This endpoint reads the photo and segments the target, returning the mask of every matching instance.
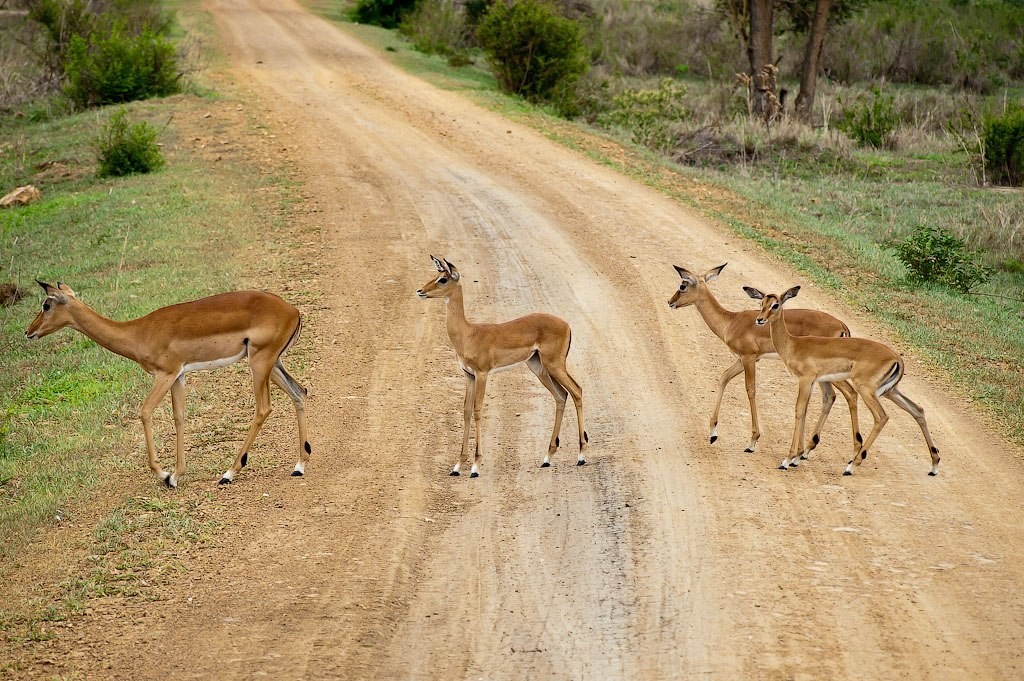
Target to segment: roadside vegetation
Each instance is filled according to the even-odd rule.
[[[532,124],[554,138],[665,191],[736,230],[889,326],[904,345],[949,374],[968,399],[980,401],[1013,440],[1024,444],[1024,202],[1024,5],[1016,0],[945,0],[935,3],[868,0],[775,2],[771,0],[655,1],[595,0],[523,0],[464,2],[421,0],[408,3],[389,37],[376,36],[369,27],[353,27],[394,54],[398,62],[446,87],[464,90],[482,102]],[[493,94],[494,88],[516,95],[493,49],[484,49],[481,30],[496,6],[547,11],[575,24],[588,64],[553,96],[506,100]],[[830,5],[810,87],[805,79],[816,10]],[[354,7],[376,4],[377,0],[352,0],[334,14],[351,20]],[[619,140],[625,152],[610,153],[593,135]],[[762,10],[775,9],[766,27]],[[719,263],[678,263],[698,268]],[[559,53],[571,60],[576,48]],[[517,33],[498,31],[510,41]]]

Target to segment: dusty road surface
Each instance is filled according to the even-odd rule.
[[[1019,453],[1000,440],[956,395],[909,357],[904,392],[923,405],[944,461],[934,479],[919,428],[907,414],[886,403],[892,419],[868,460],[851,478],[841,475],[850,451],[846,408],[839,399],[820,446],[796,472],[775,470],[789,442],[795,384],[777,360],[760,363],[762,438],[756,454],[745,454],[750,420],[740,380],[728,388],[716,445],[707,443],[707,421],[719,374],[733,359],[692,308],[670,311],[665,303],[679,282],[672,263],[699,270],[730,263],[712,287],[730,309],[752,306],[739,287],[748,283],[772,292],[803,283],[800,306],[827,309],[847,319],[856,334],[879,338],[878,331],[748,244],[655,193],[486,110],[398,71],[362,44],[287,0],[209,0],[236,82],[252,94],[306,183],[323,230],[314,284],[323,288],[323,306],[306,331],[317,339],[308,414],[314,451],[304,479],[289,478],[293,422],[284,404],[264,431],[281,458],[258,488],[251,472],[215,494],[243,510],[212,547],[194,556],[158,602],[90,610],[69,639],[76,671],[90,679],[1024,679],[1024,537],[1020,517],[1024,470]],[[413,293],[434,274],[428,254],[442,255],[461,268],[469,318],[495,322],[540,309],[567,318],[575,332],[568,365],[583,386],[590,446],[587,466],[575,467],[576,418],[570,405],[553,467],[541,469],[552,413],[551,397],[525,368],[492,377],[487,400],[487,453],[479,479],[447,476],[461,443],[463,382],[445,331],[443,302],[418,300]],[[193,474],[185,486],[212,485]]]

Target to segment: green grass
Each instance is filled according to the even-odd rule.
[[[248,197],[266,180],[238,165],[201,166],[176,150],[181,142],[174,127],[165,125],[175,112],[188,112],[203,104],[196,96],[186,95],[129,106],[131,118],[147,120],[164,131],[159,139],[167,148],[168,166],[158,173],[98,181],[90,139],[106,112],[93,112],[35,123],[13,118],[4,120],[5,143],[18,153],[0,155],[0,187],[33,183],[44,192],[41,202],[0,212],[0,280],[17,282],[26,297],[10,308],[0,308],[0,355],[5,359],[0,378],[0,561],[11,558],[39,526],[55,521],[61,509],[79,499],[113,469],[127,465],[144,472],[145,452],[130,443],[139,433],[138,408],[151,380],[136,364],[112,354],[76,332],[67,329],[33,342],[23,336],[43,297],[33,280],[68,283],[92,308],[114,319],[135,318],[164,305],[238,287],[243,265],[236,256],[252,240],[261,219]]]

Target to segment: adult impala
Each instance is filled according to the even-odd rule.
[[[669,307],[674,309],[694,305],[707,325],[726,345],[737,358],[735,363],[722,373],[715,405],[710,420],[710,443],[715,443],[720,409],[725,388],[740,372],[744,375],[751,416],[751,440],[745,452],[753,453],[760,435],[756,402],[756,363],[763,358],[779,358],[767,328],[755,325],[757,310],[745,310],[737,312],[726,310],[714,296],[707,284],[718,277],[727,263],[697,275],[679,266],[673,266],[681,278],[680,286],[668,302]],[[845,323],[824,312],[795,308],[786,312],[787,321],[795,334],[831,337],[849,337],[851,332]],[[831,382],[821,382],[822,409],[812,437],[801,456],[805,459],[809,451],[815,448],[820,440],[820,434],[836,398]],[[859,440],[856,391],[846,382],[840,381],[835,384],[850,405],[854,443]]]
[[[785,470],[797,456],[802,437],[808,400],[813,382],[849,380],[874,417],[874,426],[845,469],[844,475],[851,475],[855,466],[859,466],[867,456],[869,449],[889,419],[878,398],[885,396],[907,412],[919,423],[933,464],[929,475],[936,475],[940,457],[930,435],[922,408],[902,394],[897,387],[904,374],[904,363],[900,356],[890,348],[873,340],[860,338],[824,338],[793,335],[789,328],[789,316],[783,314],[783,304],[796,296],[800,288],[796,286],[779,295],[763,293],[755,288],[743,287],[750,297],[762,302],[756,321],[758,326],[768,326],[774,345],[787,368],[799,381],[794,432],[788,456],[779,467]]]
[[[449,474],[459,476],[461,466],[468,461],[469,426],[471,415],[475,426],[475,451],[470,477],[477,477],[483,453],[481,437],[481,418],[487,380],[490,373],[525,363],[555,399],[554,425],[548,449],[541,466],[548,467],[552,456],[559,446],[559,433],[568,394],[572,396],[578,418],[579,450],[577,465],[585,465],[584,451],[589,438],[585,430],[581,387],[568,371],[566,365],[571,339],[571,331],[567,322],[550,314],[534,313],[503,323],[471,323],[466,318],[459,271],[450,262],[430,256],[439,274],[417,291],[419,298],[443,298],[446,303],[446,327],[456,353],[458,362],[467,379],[464,406],[464,432],[460,458]]]
[[[171,488],[176,487],[185,471],[183,440],[185,375],[189,372],[226,366],[248,357],[255,399],[255,417],[231,467],[221,477],[220,484],[230,483],[247,461],[249,448],[272,409],[269,391],[270,381],[283,389],[294,403],[298,425],[299,457],[291,475],[302,476],[311,451],[306,432],[304,400],[307,391],[283,368],[281,357],[300,335],[301,321],[298,310],[273,294],[257,291],[232,292],[160,308],[138,319],[122,322],[108,319],[81,302],[71,288],[59,282],[56,286],[39,282],[46,294],[41,310],[25,332],[28,339],[38,339],[68,326],[84,334],[108,350],[134,361],[156,379],[142,406],[141,412],[150,469]],[[173,473],[163,471],[157,462],[152,430],[152,413],[169,389],[171,393],[173,416],[176,433],[176,465]]]

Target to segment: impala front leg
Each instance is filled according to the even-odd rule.
[[[149,467],[164,482],[173,487],[168,481],[171,474],[163,471],[158,463],[156,453],[152,428],[152,414],[156,407],[173,384],[178,379],[176,374],[157,374],[154,385],[143,403],[141,410],[141,415],[146,443]]]
[[[760,434],[756,401],[756,358],[746,357],[743,362],[743,367],[746,391],[748,399],[751,416],[751,440],[744,453],[754,453]]]
[[[459,476],[462,464],[468,460],[468,450],[471,422],[473,411],[475,384],[475,377],[473,373],[464,369],[466,377],[466,382],[464,402],[464,421],[462,445],[459,459],[450,472],[450,476]]]
[[[810,380],[802,380],[799,384],[797,400],[795,410],[795,420],[794,431],[790,447],[788,458],[783,460],[779,468],[785,471],[789,466],[794,468],[798,466],[804,434],[807,408],[814,382]]]
[[[176,461],[174,473],[167,477],[165,481],[168,487],[175,488],[185,472],[185,461],[183,445],[184,431],[184,394],[185,382],[184,373],[175,379],[171,386],[172,409],[176,435]]]
[[[709,438],[709,443],[714,444],[718,438],[717,427],[719,419],[719,415],[725,389],[728,384],[745,369],[742,359],[737,359],[735,363],[725,370],[722,374],[720,378],[718,393],[715,405],[710,419],[709,426],[710,433]]]
[[[475,448],[474,461],[471,470],[470,478],[474,478],[479,476],[479,465],[483,456],[483,448],[482,425],[481,420],[487,380],[487,372],[479,372],[476,377],[474,391],[473,415],[475,427]]]

